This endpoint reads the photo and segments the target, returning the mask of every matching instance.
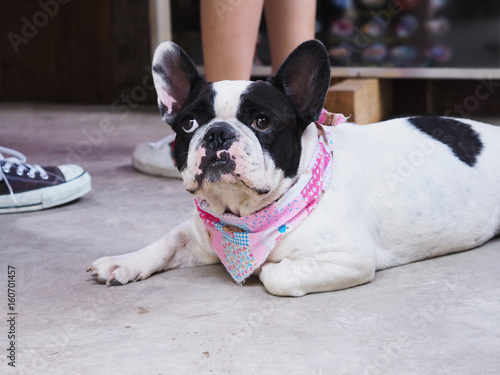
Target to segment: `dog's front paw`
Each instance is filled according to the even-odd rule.
[[[149,277],[151,273],[141,269],[141,268],[134,256],[130,254],[123,254],[125,255],[103,257],[95,261],[87,270],[98,281],[102,283],[106,283],[107,286],[116,285],[124,285],[132,281],[138,281],[143,280]]]

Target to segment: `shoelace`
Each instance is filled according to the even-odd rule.
[[[11,197],[17,206],[17,201],[15,195],[11,186],[5,174],[10,172],[11,168],[16,168],[16,175],[22,176],[27,169],[28,171],[27,176],[30,178],[35,178],[37,173],[39,173],[40,177],[45,180],[49,177],[47,173],[40,165],[34,164],[28,164],[25,155],[15,150],[0,146],[0,161],[5,161],[4,165],[0,169],[0,181],[5,181]],[[5,158],[2,153],[11,155],[11,157]]]

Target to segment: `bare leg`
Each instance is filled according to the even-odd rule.
[[[274,74],[286,58],[298,45],[307,40],[314,39],[315,33],[316,0],[266,0],[264,5],[265,9],[266,21],[271,51],[272,70]]]
[[[207,81],[232,80],[246,80],[250,79],[258,32],[263,6],[263,0],[240,1],[228,0],[201,0],[201,26],[205,73]]]

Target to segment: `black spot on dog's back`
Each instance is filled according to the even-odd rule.
[[[411,117],[408,121],[418,129],[439,141],[448,146],[456,157],[463,162],[471,167],[475,165],[478,156],[481,152],[483,148],[483,144],[478,134],[470,125],[454,119],[438,117]]]

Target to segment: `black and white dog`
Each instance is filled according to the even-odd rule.
[[[257,274],[270,294],[287,296],[301,296],[308,293],[337,290],[371,282],[376,271],[427,258],[474,248],[500,233],[500,129],[494,126],[465,119],[418,117],[402,118],[364,126],[346,123],[333,127],[324,127],[313,123],[319,118],[330,81],[330,67],[326,50],[319,41],[304,42],[288,57],[277,73],[266,81],[225,81],[208,83],[201,77],[185,52],[172,42],[162,43],[154,55],[153,72],[161,115],[176,133],[175,157],[186,190],[195,196],[196,207],[192,218],[176,227],[160,240],[138,251],[118,256],[103,257],[92,264],[89,269],[97,280],[111,285],[146,279],[153,273],[174,268],[196,266],[222,262],[236,282],[241,284],[250,274]]]

